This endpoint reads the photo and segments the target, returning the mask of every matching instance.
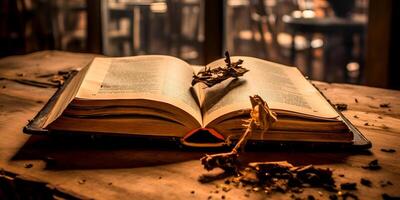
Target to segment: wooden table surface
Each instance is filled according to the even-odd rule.
[[[267,195],[261,192],[252,192],[249,197],[245,196],[245,190],[235,188],[228,192],[209,193],[216,190],[216,185],[224,180],[203,184],[197,181],[199,176],[206,173],[199,161],[204,152],[199,150],[191,151],[170,147],[147,147],[143,145],[115,144],[111,142],[94,142],[90,140],[77,140],[73,138],[54,138],[43,136],[26,135],[22,131],[28,120],[32,119],[56,90],[56,88],[40,88],[2,79],[0,83],[0,199],[17,194],[24,199],[24,195],[40,197],[50,196],[54,197],[108,199],[207,199],[210,195],[214,199],[221,199],[223,194],[226,199],[263,199],[270,196],[276,199],[290,199],[290,193],[283,194],[279,193]],[[337,184],[350,181],[357,182],[357,191],[351,191],[361,199],[382,199],[382,193],[400,196],[400,91],[390,90],[345,84],[331,84],[320,82],[314,82],[321,91],[334,103],[344,103],[348,105],[348,110],[343,112],[372,143],[373,147],[368,151],[356,152],[333,151],[327,152],[310,151],[295,149],[284,151],[246,152],[242,157],[244,162],[255,161],[273,161],[286,160],[296,165],[304,165],[313,164],[319,167],[328,167],[334,170],[334,176]],[[36,78],[38,75],[85,66],[96,55],[71,53],[55,51],[46,51],[20,56],[14,56],[0,59],[0,77],[45,80]],[[319,199],[328,199],[329,193],[322,189],[307,188],[300,196],[305,197],[310,194]],[[370,171],[360,167],[377,158],[382,166],[382,170]],[[372,187],[367,187],[360,184],[360,177],[369,178],[372,182]],[[398,151],[392,153],[382,152],[380,148],[391,148]],[[384,187],[380,186],[380,181],[389,181],[394,184]],[[388,108],[380,108],[381,103],[390,103]],[[345,174],[340,178],[338,174]]]

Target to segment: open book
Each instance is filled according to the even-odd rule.
[[[227,139],[237,139],[244,132],[243,120],[248,119],[251,108],[249,97],[256,94],[261,96],[268,104],[271,109],[277,113],[278,119],[266,133],[255,130],[251,136],[250,140],[329,142],[352,143],[353,135],[337,112],[326,100],[303,76],[297,68],[282,65],[251,57],[231,57],[232,61],[244,60],[242,66],[250,70],[244,76],[237,79],[229,79],[211,88],[207,87],[201,83],[191,86],[192,76],[203,68],[192,66],[182,60],[168,56],[149,55],[141,56],[114,58],[95,58],[89,66],[81,70],[67,86],[56,102],[44,122],[44,127],[51,131],[64,131],[97,134],[129,134],[146,136],[179,137],[185,144],[195,146],[209,146],[221,144]],[[225,66],[224,60],[220,59],[208,64],[207,67]],[[205,133],[199,130],[210,130]]]

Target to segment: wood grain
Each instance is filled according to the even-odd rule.
[[[0,80],[0,199],[7,195],[24,197],[28,196],[41,197],[46,194],[51,197],[109,199],[206,199],[211,196],[215,199],[221,199],[222,194],[227,199],[247,199],[244,189],[233,189],[226,193],[221,190],[217,193],[209,191],[217,190],[216,185],[222,181],[205,184],[197,182],[198,177],[206,172],[198,160],[205,153],[201,150],[180,149],[173,146],[139,142],[124,139],[108,140],[95,140],[88,138],[31,136],[22,133],[23,126],[36,114],[55,91],[55,88],[38,88],[6,80]],[[282,151],[246,152],[242,157],[243,162],[258,161],[273,161],[286,160],[296,165],[314,164],[319,167],[328,167],[334,170],[334,174],[337,184],[350,181],[358,183],[358,190],[354,192],[362,199],[381,199],[381,193],[400,195],[400,92],[391,90],[344,84],[330,84],[322,82],[313,82],[333,103],[344,103],[348,105],[348,110],[343,112],[373,144],[371,151],[354,152],[334,151],[315,151],[296,149]],[[50,51],[46,51],[22,56],[4,58],[0,60],[0,76],[17,77],[22,72],[26,78],[38,79],[36,75],[56,72],[63,69],[78,68],[87,65],[95,55]],[[329,193],[320,189],[307,189],[299,196],[306,197],[309,193],[318,199],[328,199]],[[290,194],[276,194],[270,195],[252,192],[249,198],[262,199],[268,196],[277,199],[289,199]],[[377,158],[383,169],[376,171],[368,171],[360,167]],[[369,178],[373,183],[372,187],[361,186],[360,177]],[[390,180],[393,186],[381,187],[378,182]],[[395,153],[382,152],[381,148],[397,149]],[[381,103],[390,103],[388,108],[380,108]],[[27,163],[33,164],[32,168],[26,168]],[[345,174],[340,178],[338,174]]]

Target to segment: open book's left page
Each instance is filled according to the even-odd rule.
[[[152,101],[160,102],[180,109],[187,113],[196,120],[198,124],[202,125],[202,119],[199,107],[190,90],[191,80],[193,69],[185,62],[179,59],[168,56],[133,56],[135,57],[112,58],[95,58],[87,70],[86,74],[72,103],[78,102],[82,105],[87,103],[91,107],[98,102],[112,105],[118,102],[126,102],[134,100],[151,102]],[[153,106],[157,107],[158,103]]]

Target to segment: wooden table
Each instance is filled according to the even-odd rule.
[[[218,189],[214,186],[224,180],[202,184],[197,181],[200,175],[206,173],[199,161],[204,152],[170,147],[148,147],[144,145],[114,144],[106,141],[100,142],[67,138],[54,138],[42,136],[34,136],[23,134],[22,129],[27,123],[42,107],[56,89],[34,87],[7,80],[0,80],[0,200],[8,195],[18,195],[24,199],[28,196],[43,197],[87,198],[104,199],[207,199],[210,195],[214,199],[221,199],[223,194],[226,199],[249,199],[244,195],[246,190],[233,188],[230,192],[209,193]],[[320,82],[314,82],[333,103],[348,103],[348,110],[343,112],[373,144],[371,151],[353,152],[320,152],[295,149],[286,151],[246,152],[242,157],[244,162],[255,161],[273,161],[286,160],[296,165],[314,164],[319,167],[328,167],[334,170],[334,176],[337,183],[353,181],[358,183],[358,190],[352,192],[362,199],[381,199],[382,192],[392,195],[400,195],[400,91],[389,90],[344,84],[331,84]],[[38,75],[65,69],[81,67],[87,64],[96,55],[49,51],[45,51],[22,56],[7,57],[0,60],[0,76],[33,79]],[[306,197],[311,193],[318,199],[328,199],[329,193],[324,190],[307,188],[300,196]],[[261,192],[251,192],[249,198],[260,199],[271,196],[277,199],[289,199],[290,193],[267,195]],[[377,158],[383,169],[375,171],[364,170],[360,167]],[[359,184],[361,176],[374,182],[371,188]],[[380,148],[392,148],[398,151],[394,153],[382,152]],[[390,181],[394,184],[382,188],[379,181]],[[381,108],[380,103],[390,103],[389,108]],[[338,174],[345,174],[340,178]],[[368,126],[364,125],[368,121]]]

